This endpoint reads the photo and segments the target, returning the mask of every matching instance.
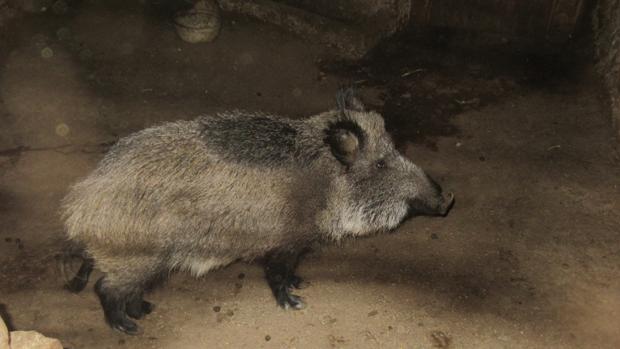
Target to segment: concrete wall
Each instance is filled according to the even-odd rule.
[[[597,67],[599,72],[603,78],[609,92],[611,103],[612,116],[617,137],[620,141],[620,0],[600,0],[595,10],[593,19],[595,39],[595,52],[598,59]]]

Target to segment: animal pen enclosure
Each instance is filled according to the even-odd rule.
[[[222,0],[216,1],[164,0],[0,0],[0,318],[0,348],[28,348],[48,336],[45,348],[620,348],[620,201],[620,53],[620,0],[316,0]],[[71,278],[80,264],[63,263],[67,227],[61,205],[71,186],[93,173],[103,157],[123,139],[141,130],[180,119],[183,126],[200,116],[240,114],[224,127],[212,125],[197,132],[214,149],[231,151],[222,157],[242,168],[245,174],[217,177],[234,189],[250,172],[255,180],[245,191],[255,193],[277,181],[269,195],[239,196],[237,213],[267,206],[262,220],[231,220],[247,228],[236,236],[245,251],[266,242],[248,233],[266,226],[312,236],[316,210],[345,212],[337,218],[350,223],[355,213],[314,200],[319,192],[333,198],[336,185],[320,175],[294,177],[307,170],[279,172],[285,163],[313,145],[297,127],[317,114],[359,108],[336,97],[342,86],[353,87],[365,108],[381,114],[396,151],[456,195],[456,202],[445,218],[413,217],[387,233],[311,245],[296,269],[305,287],[294,292],[305,304],[301,310],[281,309],[277,305],[295,284],[278,294],[278,274],[261,267],[265,260],[233,261],[196,279],[189,273],[167,271],[168,281],[148,289],[144,297],[156,306],[139,321],[139,334],[132,336],[109,328],[93,285],[106,271],[96,264],[90,282],[81,294],[67,291],[61,265]],[[343,168],[328,175],[343,179],[363,156],[346,153],[349,148],[364,149],[365,118],[356,125],[314,136],[320,149],[308,161],[324,157]],[[194,209],[193,204],[175,212],[168,204],[147,222],[158,228]],[[181,169],[196,169],[171,141],[166,158],[177,159]],[[295,212],[292,226],[270,218],[278,208]],[[263,163],[276,143],[296,150],[277,154],[277,162]],[[196,275],[215,266],[205,261],[184,266]],[[160,172],[146,165],[137,183],[143,185]],[[378,182],[361,181],[364,196],[377,192]],[[373,158],[372,172],[391,168],[391,162]],[[170,191],[179,183],[164,182],[149,193]],[[175,195],[174,204],[183,203],[195,190]],[[284,127],[273,115],[282,115],[294,120]],[[338,137],[360,137],[339,147]],[[183,241],[185,235],[176,232],[167,241]],[[122,220],[105,219],[112,231]],[[98,205],[103,196],[90,196],[90,204]],[[364,225],[361,219],[347,226],[353,230]],[[287,199],[271,201],[272,192]],[[155,149],[144,146],[137,156]],[[365,212],[382,205],[376,200]],[[220,139],[213,130],[226,131]],[[222,206],[222,216],[233,206]]]

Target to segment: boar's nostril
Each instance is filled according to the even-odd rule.
[[[447,202],[453,202],[454,200],[454,196],[453,192],[449,192],[445,197],[444,200]]]
[[[443,199],[443,203],[441,206],[441,215],[445,216],[450,210],[454,204],[455,198],[454,194],[450,191]]]

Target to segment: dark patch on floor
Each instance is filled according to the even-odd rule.
[[[516,53],[499,50],[481,51],[467,50],[450,43],[445,34],[440,32],[422,37],[414,31],[405,31],[382,42],[362,59],[358,61],[327,61],[320,64],[323,70],[349,80],[351,84],[360,88],[367,86],[384,88],[385,92],[380,96],[381,105],[371,105],[381,111],[386,119],[386,127],[393,135],[398,146],[408,142],[424,145],[435,151],[438,137],[459,136],[459,129],[451,122],[454,116],[469,110],[482,108],[512,94],[519,88],[536,88],[557,86],[568,81],[575,82],[581,70],[577,57],[563,51],[542,55],[529,52]]]

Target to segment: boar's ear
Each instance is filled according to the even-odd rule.
[[[363,103],[356,97],[355,90],[351,87],[344,89],[340,89],[337,94],[337,101],[338,107],[340,111],[351,110],[360,112],[365,111],[365,107]]]
[[[327,135],[325,141],[330,147],[332,153],[339,161],[345,165],[351,165],[357,158],[364,141],[364,136],[362,130],[357,123],[350,121],[340,121],[330,126],[326,131]]]

